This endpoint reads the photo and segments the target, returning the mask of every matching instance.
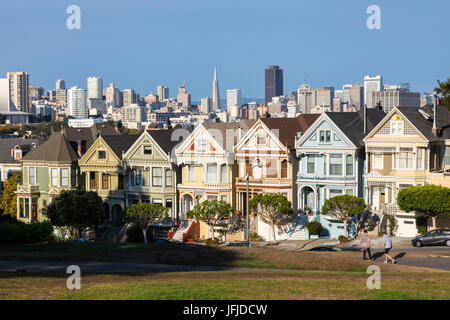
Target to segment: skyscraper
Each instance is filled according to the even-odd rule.
[[[128,106],[137,102],[137,98],[134,90],[132,89],[125,89],[123,92],[123,107]]]
[[[88,117],[87,98],[86,90],[75,86],[67,90],[68,110],[68,114],[78,119],[84,119]]]
[[[191,103],[191,97],[189,93],[187,93],[187,90],[183,84],[179,89],[178,92],[177,99],[178,103],[181,103],[182,105],[182,109],[187,110],[189,107]]]
[[[272,97],[280,96],[283,95],[283,69],[280,69],[279,66],[272,65],[265,69],[265,102],[267,103],[272,101]]]
[[[106,103],[108,103],[114,107],[119,107],[120,100],[119,89],[113,84],[115,83],[111,83],[109,87],[106,88]]]
[[[159,85],[161,86],[157,86],[157,94],[159,98],[159,101],[164,101],[168,99],[169,99],[169,88],[164,85]]]
[[[62,79],[58,79],[56,82],[56,90],[61,89],[66,89],[66,85],[64,80]]]
[[[237,89],[230,89],[232,90],[227,90],[227,111],[230,112],[230,107],[236,105],[239,107],[243,106],[242,105],[242,95],[241,90]]]
[[[88,99],[92,98],[97,99],[102,99],[103,95],[103,79],[100,77],[91,77],[87,78],[87,87]]]
[[[376,92],[383,91],[384,87],[383,84],[383,80],[382,76],[378,75],[374,77],[370,77],[368,75],[364,77],[364,103],[370,108],[375,106],[375,104],[372,100],[372,92]]]
[[[11,108],[12,112],[14,110],[25,112],[29,112],[29,100],[28,95],[29,77],[26,72],[7,72],[7,78],[9,81],[10,98]]]
[[[212,110],[213,112],[218,110],[219,108],[220,110],[220,100],[219,87],[217,77],[216,67],[214,70],[214,73],[213,88],[212,93]]]
[[[211,112],[212,101],[211,98],[207,97],[203,98],[201,98],[201,112],[203,113],[207,113]]]

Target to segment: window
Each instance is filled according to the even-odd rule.
[[[101,159],[106,159],[106,152],[104,151],[98,151],[98,158]]]
[[[171,216],[172,212],[172,201],[171,199],[167,199],[166,201],[166,205],[165,205],[168,210],[168,215]]]
[[[272,159],[266,159],[266,177],[269,178],[277,178],[277,164],[276,160]]]
[[[353,156],[351,155],[347,155],[346,158],[346,175],[353,175]]]
[[[424,169],[424,159],[425,149],[423,148],[417,148],[417,169]]]
[[[165,173],[165,185],[168,186],[172,186],[172,171],[170,170],[166,170]]]
[[[136,172],[136,185],[141,185],[142,183],[142,173],[141,169],[137,169]]]
[[[346,195],[348,195],[353,196],[353,189],[346,189]]]
[[[330,189],[329,192],[329,197],[331,198],[337,196],[342,195],[342,190],[338,189]]]
[[[35,185],[36,183],[36,168],[32,167],[30,167],[29,170],[29,184],[31,185]]]
[[[228,201],[228,197],[226,195],[222,195],[220,198],[221,200],[227,202]]]
[[[315,156],[313,155],[308,155],[307,158],[307,173],[310,174],[314,174],[315,172]]]
[[[413,168],[414,158],[413,151],[412,153],[412,148],[400,148],[399,157],[399,169],[411,169]]]
[[[217,200],[217,196],[215,195],[208,195],[207,198],[207,200],[212,201],[213,200]]]
[[[221,164],[221,182],[223,183],[227,183],[228,179],[228,174],[227,176],[228,172],[227,167],[224,163],[222,166]]]
[[[196,177],[195,166],[193,165],[188,165],[188,181],[196,181]]]
[[[61,186],[68,186],[69,184],[69,170],[67,169],[61,169]]]
[[[207,167],[207,182],[209,183],[213,183],[217,182],[217,165],[215,164],[208,164]]]
[[[75,168],[71,168],[71,186],[76,186],[77,184],[76,177],[77,179],[77,170]]]
[[[373,154],[372,157],[372,168],[375,169],[383,169],[383,154],[379,153],[380,154]]]
[[[109,184],[108,175],[106,174],[102,174],[102,189],[107,189],[109,188]]]
[[[98,189],[98,172],[90,172],[90,185],[91,189]]]
[[[158,168],[152,168],[152,185],[155,186],[162,186],[162,182],[163,176],[162,168],[158,167],[160,168],[156,167]]]
[[[58,170],[56,168],[52,168],[51,171],[51,185],[53,186],[57,186],[58,184]]]
[[[124,176],[121,174],[119,174],[118,177],[118,189],[124,189]]]
[[[283,160],[281,163],[281,178],[287,178],[288,176],[288,164],[287,160]]]
[[[330,154],[330,175],[342,175],[342,154]]]
[[[152,155],[152,147],[150,146],[145,146],[144,145],[143,150],[144,155]]]
[[[252,171],[253,167],[251,162],[250,159],[246,158],[245,161],[245,175],[252,176]]]
[[[322,143],[330,143],[331,141],[331,130],[320,130],[319,133],[319,142]]]
[[[257,145],[259,146],[264,145],[266,144],[265,140],[265,136],[257,136]]]
[[[400,120],[401,121],[396,120],[392,120],[390,124],[391,130],[391,135],[403,135],[404,133],[404,122]]]

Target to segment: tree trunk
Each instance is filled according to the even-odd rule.
[[[275,226],[272,222],[272,226],[273,238],[273,242],[276,242],[276,235],[275,230]]]
[[[148,243],[147,238],[147,232],[146,231],[148,230],[142,229],[144,239],[144,243]]]
[[[432,216],[432,225],[433,229],[436,229],[436,216]]]
[[[212,234],[212,238],[214,241],[214,224],[209,227],[212,229],[211,234]]]
[[[346,220],[344,220],[344,227],[345,237],[348,238],[347,223],[349,222]]]

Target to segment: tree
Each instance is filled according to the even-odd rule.
[[[14,172],[3,184],[2,193],[0,199],[0,209],[2,210],[4,215],[8,215],[12,217],[16,217],[17,213],[17,196],[15,192],[17,189],[17,185],[22,182],[22,172]]]
[[[441,80],[437,80],[438,84],[438,87],[436,88],[435,89],[436,92],[441,95],[440,101],[440,105],[441,104],[447,108],[450,112],[450,77],[444,82],[439,81]]]
[[[438,215],[450,215],[450,188],[429,184],[430,185],[418,186],[413,186],[406,188],[400,190],[397,196],[397,203],[400,209],[406,212],[409,212],[413,211],[420,212],[432,218],[433,224],[433,228],[435,228],[436,224],[435,220]]]
[[[78,237],[81,231],[86,228],[98,226],[106,217],[102,199],[96,192],[80,190],[63,190],[59,195],[55,197],[48,207],[43,209],[43,213],[48,217],[53,225],[60,227],[67,227],[73,237]]]
[[[330,216],[335,219],[344,223],[345,236],[348,237],[347,225],[351,220],[353,216],[363,213],[366,207],[364,199],[349,195],[341,195],[326,200],[322,208],[321,214]]]
[[[214,240],[214,229],[217,224],[221,221],[230,217],[233,212],[231,205],[225,201],[221,200],[208,200],[196,205],[192,210],[187,213],[188,217],[203,221],[209,226],[212,233],[212,237]]]
[[[273,237],[273,241],[276,242],[275,227],[277,225],[283,225],[288,223],[293,213],[291,202],[286,199],[283,195],[279,194],[258,194],[252,198],[249,203],[250,208],[254,210],[255,215],[259,217],[263,222],[269,225],[272,229]]]
[[[133,206],[128,208],[126,213],[129,220],[140,228],[143,234],[144,239],[144,243],[148,243],[147,236],[147,232],[149,228],[153,223],[157,222],[161,222],[168,217],[168,209],[159,204],[155,204],[145,203],[140,202],[132,205]]]

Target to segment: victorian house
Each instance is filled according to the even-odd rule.
[[[378,109],[364,109],[357,112],[324,112],[303,134],[299,136],[296,142],[296,149],[300,164],[296,179],[298,194],[297,194],[300,211],[312,214],[311,218],[322,223],[322,235],[332,238],[337,238],[345,233],[344,223],[325,215],[318,215],[326,200],[338,195],[350,195],[364,198],[364,174],[365,152],[363,137],[383,119],[386,114]],[[356,222],[351,222],[347,229],[350,236],[356,236]]]
[[[247,211],[247,182],[249,187],[248,198],[251,199],[253,195],[260,193],[276,193],[284,195],[292,203],[295,213],[298,208],[296,178],[298,163],[295,150],[295,138],[305,132],[308,128],[320,116],[317,114],[303,114],[295,118],[260,118],[239,141],[235,148],[235,156],[238,167],[235,182],[236,208],[243,212]],[[273,240],[270,227],[257,219],[252,219],[251,232],[257,232],[264,240]],[[291,226],[285,227],[277,229],[277,239],[287,239]]]
[[[401,211],[398,207],[396,201],[398,192],[403,188],[416,185],[423,185],[432,182],[434,173],[443,173],[449,165],[445,161],[449,153],[448,149],[450,134],[450,112],[443,107],[438,106],[435,113],[432,106],[421,108],[401,107],[395,108],[364,138],[367,162],[365,178],[366,182],[366,202],[380,216],[381,222],[380,227],[385,228],[387,219],[386,215],[394,215],[398,226],[396,232],[397,236],[411,237],[417,235],[416,222],[416,214],[412,212],[408,213]]]

